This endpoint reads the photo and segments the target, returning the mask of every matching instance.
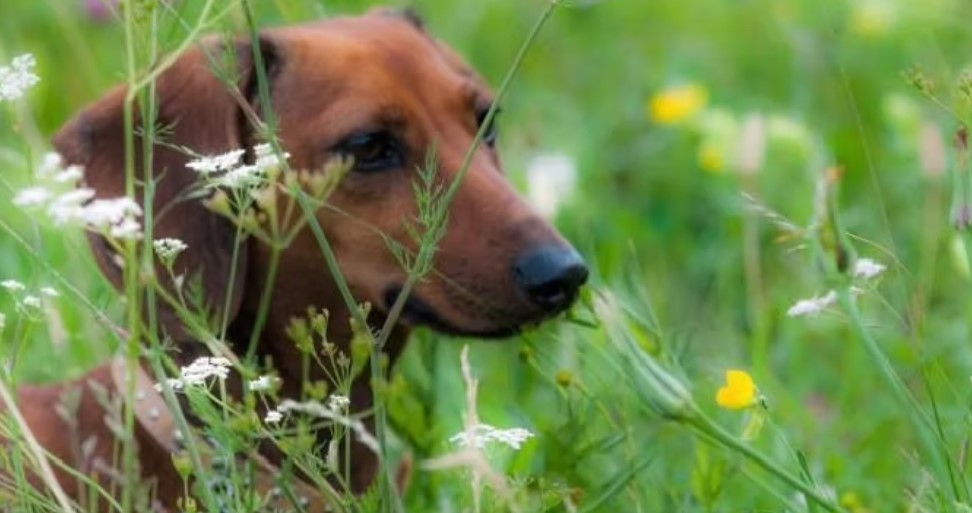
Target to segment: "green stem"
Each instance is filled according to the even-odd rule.
[[[789,473],[764,455],[730,434],[700,411],[696,410],[695,415],[691,415],[685,420],[696,430],[727,448],[738,453],[756,464],[788,485],[804,494],[808,500],[815,502],[828,511],[835,513],[849,513],[841,507],[833,503],[821,494],[820,491],[810,486],[803,480]]]
[[[138,364],[139,338],[141,323],[140,313],[141,296],[138,285],[138,268],[134,244],[127,240],[124,246],[124,259],[123,280],[125,295],[128,299],[126,316],[128,331],[124,347],[127,380],[122,391],[124,396],[123,421],[125,436],[122,443],[122,475],[123,479],[121,503],[122,511],[126,513],[133,511],[138,469],[136,448],[134,446],[135,416],[133,407],[136,390],[136,369]],[[137,79],[137,59],[135,49],[135,21],[132,7],[130,3],[124,10],[124,21],[127,75],[129,88],[123,106],[125,195],[130,198],[135,198],[135,170],[134,107],[139,89],[136,85]]]
[[[381,375],[380,363],[377,359],[377,346],[373,335],[368,328],[367,320],[361,312],[340,269],[336,256],[314,213],[314,209],[308,200],[306,193],[295,184],[290,192],[300,206],[324,258],[329,271],[349,311],[349,316],[365,330],[372,344],[372,353],[369,358],[370,371],[373,380]],[[384,502],[386,508],[392,501],[396,505],[396,510],[401,511],[402,507],[396,493],[392,493],[394,485],[393,478],[387,464],[387,449],[386,416],[385,407],[378,394],[374,394],[373,409],[375,420],[375,434],[379,444],[379,472],[380,478],[378,484],[381,497],[392,500]]]
[[[269,264],[266,280],[263,287],[258,308],[256,320],[253,326],[249,343],[245,357],[245,361],[252,364],[254,359],[263,327],[267,320],[270,303],[275,288],[274,283],[278,272],[281,249],[275,244],[271,249]]]
[[[847,313],[853,326],[871,357],[877,365],[881,375],[889,387],[894,393],[895,398],[901,403],[918,432],[918,437],[925,450],[939,469],[946,466],[948,474],[952,472],[950,462],[944,461],[940,450],[946,450],[934,434],[936,431],[934,422],[928,417],[915,397],[907,387],[895,370],[876,341],[867,330],[857,306],[850,294],[850,288],[841,286],[837,291],[839,304]],[[958,497],[958,490],[953,480],[953,493]]]

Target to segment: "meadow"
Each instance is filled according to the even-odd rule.
[[[972,221],[972,184],[964,125],[972,115],[971,5],[957,0],[694,0],[578,0],[558,2],[525,55],[503,100],[499,144],[509,178],[585,256],[593,274],[576,307],[558,319],[506,341],[459,339],[419,330],[383,386],[389,457],[416,461],[410,486],[399,502],[382,489],[346,501],[347,511],[742,512],[972,512],[972,472],[968,467],[972,414]],[[7,386],[73,379],[125,348],[98,316],[125,323],[126,304],[98,270],[82,229],[62,227],[13,203],[18,192],[32,185],[51,136],[73,113],[126,78],[126,44],[147,34],[126,35],[126,23],[92,0],[4,0],[0,10],[0,67],[25,53],[34,55],[39,82],[18,99],[0,100],[0,279],[23,283],[27,291],[0,290],[0,357]],[[460,52],[495,88],[549,2],[541,0],[413,0],[430,31]],[[477,419],[496,428],[524,428],[533,434],[518,448],[493,443],[482,452],[490,468],[422,466],[455,451],[469,408],[460,357],[467,346],[470,371],[478,382]],[[372,3],[343,0],[251,0],[256,26],[273,26],[365,10]],[[162,53],[179,45],[207,2],[129,1],[160,22],[154,35]],[[247,33],[243,2],[220,0],[203,32]],[[10,498],[11,511],[62,511],[53,499],[25,505]],[[24,492],[7,486],[0,499]],[[57,297],[38,292],[52,286]]]

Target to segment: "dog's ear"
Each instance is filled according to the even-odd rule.
[[[241,105],[256,99],[257,83],[253,67],[253,52],[250,44],[224,45],[215,41],[208,41],[178,57],[177,61],[159,76],[156,84],[158,112],[156,125],[161,132],[153,149],[150,170],[144,163],[143,138],[135,135],[135,158],[137,201],[142,201],[145,182],[152,179],[156,183],[153,205],[155,238],[173,237],[181,240],[189,246],[175,261],[174,271],[189,283],[197,276],[201,279],[203,298],[212,312],[221,312],[226,304],[230,320],[235,316],[241,302],[247,255],[244,247],[238,253],[235,277],[230,274],[236,231],[231,222],[207,209],[194,191],[199,185],[197,173],[185,166],[192,157],[176,148],[184,147],[202,155],[213,155],[253,146],[252,128]],[[124,106],[126,89],[120,86],[70,120],[54,137],[54,146],[67,163],[84,166],[83,186],[93,188],[101,199],[125,195],[125,141]],[[100,268],[116,287],[122,286],[122,271],[115,253],[103,238],[92,234],[89,238]],[[163,306],[159,312],[160,323],[174,338],[183,339],[187,334],[173,310]],[[229,87],[212,72],[212,63],[224,63],[235,56],[238,80]],[[260,47],[268,77],[272,78],[279,65],[277,48],[270,42],[262,39]],[[141,115],[136,107],[133,126],[141,128]]]

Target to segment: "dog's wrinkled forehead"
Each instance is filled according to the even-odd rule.
[[[472,96],[476,94],[487,96],[491,94],[485,84],[456,52],[427,33],[413,15],[393,14],[382,11],[363,17],[334,18],[300,26],[274,30],[267,33],[270,39],[282,45],[281,57],[300,66],[302,75],[294,79],[302,81],[300,87],[312,94],[332,92],[336,89],[352,87],[369,95],[370,101],[379,101],[397,93],[407,92],[413,94],[433,93],[439,96],[461,95]]]
[[[300,26],[267,31],[264,35],[277,49],[283,72],[274,79],[273,96],[276,109],[281,115],[282,136],[292,142],[303,140],[313,145],[323,146],[355,133],[381,129],[393,130],[417,148],[434,140],[476,132],[476,114],[491,105],[492,93],[485,84],[454,51],[428,34],[411,18],[398,15],[373,14],[363,17],[335,18]]]

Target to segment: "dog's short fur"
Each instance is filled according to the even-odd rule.
[[[428,34],[415,17],[381,11],[358,17],[339,18],[261,32],[260,45],[280,139],[294,169],[319,170],[335,156],[353,157],[355,166],[328,200],[335,208],[323,208],[315,215],[327,234],[356,300],[373,305],[370,323],[378,327],[407,277],[377,231],[413,248],[403,222],[417,213],[411,186],[430,148],[435,147],[439,178],[452,181],[493,97],[486,85],[454,52]],[[568,243],[518,196],[504,177],[491,135],[478,150],[451,206],[447,229],[435,259],[436,272],[417,286],[385,350],[393,363],[413,326],[426,325],[445,333],[482,337],[504,337],[568,308],[588,275],[583,263]],[[229,304],[230,338],[242,355],[250,338],[269,266],[270,250],[251,238],[241,251],[236,277],[228,276],[235,230],[230,222],[183,195],[198,179],[185,165],[189,157],[173,148],[180,145],[205,155],[252,147],[258,141],[237,99],[261,113],[250,44],[240,41],[234,49],[239,69],[238,95],[232,95],[210,70],[210,65],[201,49],[189,50],[158,78],[159,125],[169,127],[165,146],[155,146],[153,169],[142,169],[140,155],[138,177],[157,179],[155,236],[181,238],[190,248],[176,261],[178,274],[199,275],[208,304],[215,310]],[[262,361],[271,361],[283,382],[282,396],[299,397],[300,356],[284,331],[292,317],[303,315],[309,306],[330,310],[330,340],[346,345],[350,337],[348,315],[310,230],[303,230],[281,256],[266,324],[259,336],[257,352]],[[96,190],[99,198],[124,195],[123,88],[118,88],[80,113],[55,136],[55,148],[71,163],[85,166],[83,184]],[[49,409],[59,388],[27,388],[20,397],[30,423],[53,454],[71,463],[71,448],[54,434],[69,429]],[[159,483],[159,497],[178,497],[180,488],[165,454],[155,454],[149,446],[140,451],[144,471]],[[376,463],[369,451],[355,449],[351,482],[358,491],[372,482]],[[100,422],[102,411],[85,390],[79,430],[109,436]],[[121,273],[103,239],[91,238],[101,270],[118,286]],[[369,409],[372,399],[367,373],[352,386],[352,410]],[[182,343],[189,337],[174,314],[162,306],[159,313],[165,331]],[[200,344],[179,344],[184,362]],[[105,381],[105,371],[98,370],[83,380]],[[213,41],[205,46],[218,55],[223,46]],[[225,295],[232,277],[235,284],[230,298]]]

